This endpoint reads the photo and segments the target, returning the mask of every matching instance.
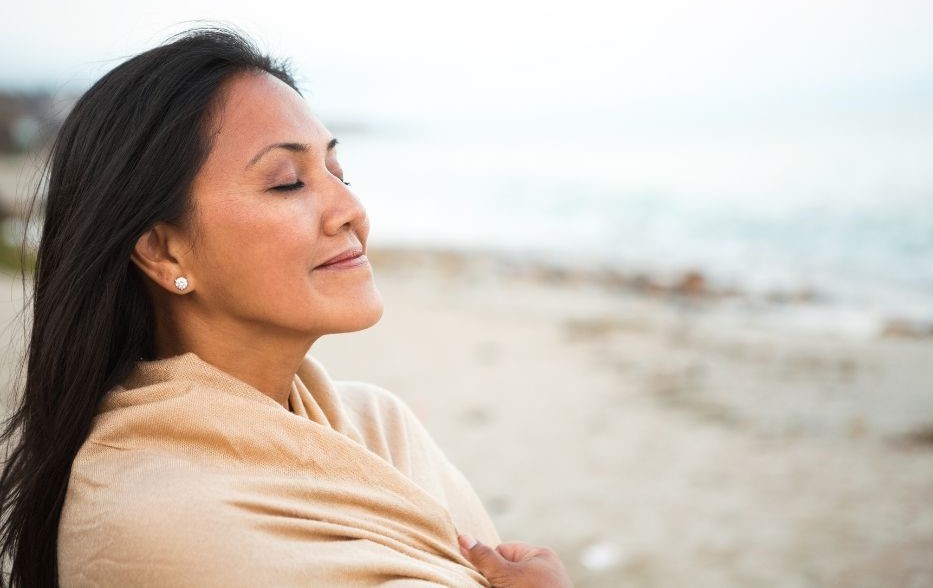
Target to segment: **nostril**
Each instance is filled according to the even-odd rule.
[[[345,190],[339,197],[335,196],[321,218],[322,228],[325,233],[332,235],[336,234],[346,229],[357,232],[365,231],[368,221],[365,209],[360,202],[349,190]]]

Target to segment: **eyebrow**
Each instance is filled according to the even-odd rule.
[[[313,146],[309,144],[303,143],[286,142],[284,143],[278,143],[269,145],[261,149],[249,162],[246,167],[248,169],[254,165],[268,153],[276,149],[282,149],[296,153],[305,153],[311,150]],[[338,144],[338,138],[332,138],[327,145],[326,151],[329,152],[335,148]]]

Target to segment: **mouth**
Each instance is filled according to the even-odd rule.
[[[319,265],[314,269],[344,269],[356,267],[363,265],[368,264],[368,259],[363,253],[362,247],[357,246],[346,250]]]

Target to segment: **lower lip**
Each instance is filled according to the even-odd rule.
[[[319,265],[318,269],[336,270],[341,269],[348,269],[369,264],[368,259],[365,255],[359,255],[359,256],[347,259],[337,262],[320,266]]]

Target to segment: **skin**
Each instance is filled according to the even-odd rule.
[[[317,338],[327,334],[362,330],[378,322],[384,308],[366,257],[340,267],[321,265],[350,250],[365,253],[370,226],[364,208],[346,184],[337,158],[334,138],[294,90],[268,74],[243,74],[227,82],[213,114],[214,132],[212,148],[192,185],[193,212],[179,224],[158,223],[138,239],[130,258],[148,279],[146,285],[154,308],[156,357],[163,358],[190,352],[269,396],[287,410],[291,382],[302,360]],[[562,565],[551,550],[518,543],[502,544],[495,551],[470,539],[461,541],[463,554],[496,586],[571,586]],[[189,284],[182,292],[175,287],[175,279],[184,276]]]
[[[565,568],[554,551],[546,547],[538,547],[522,542],[504,542],[494,549],[477,541],[469,535],[459,535],[461,553],[487,578],[493,588],[572,588],[572,582]]]

